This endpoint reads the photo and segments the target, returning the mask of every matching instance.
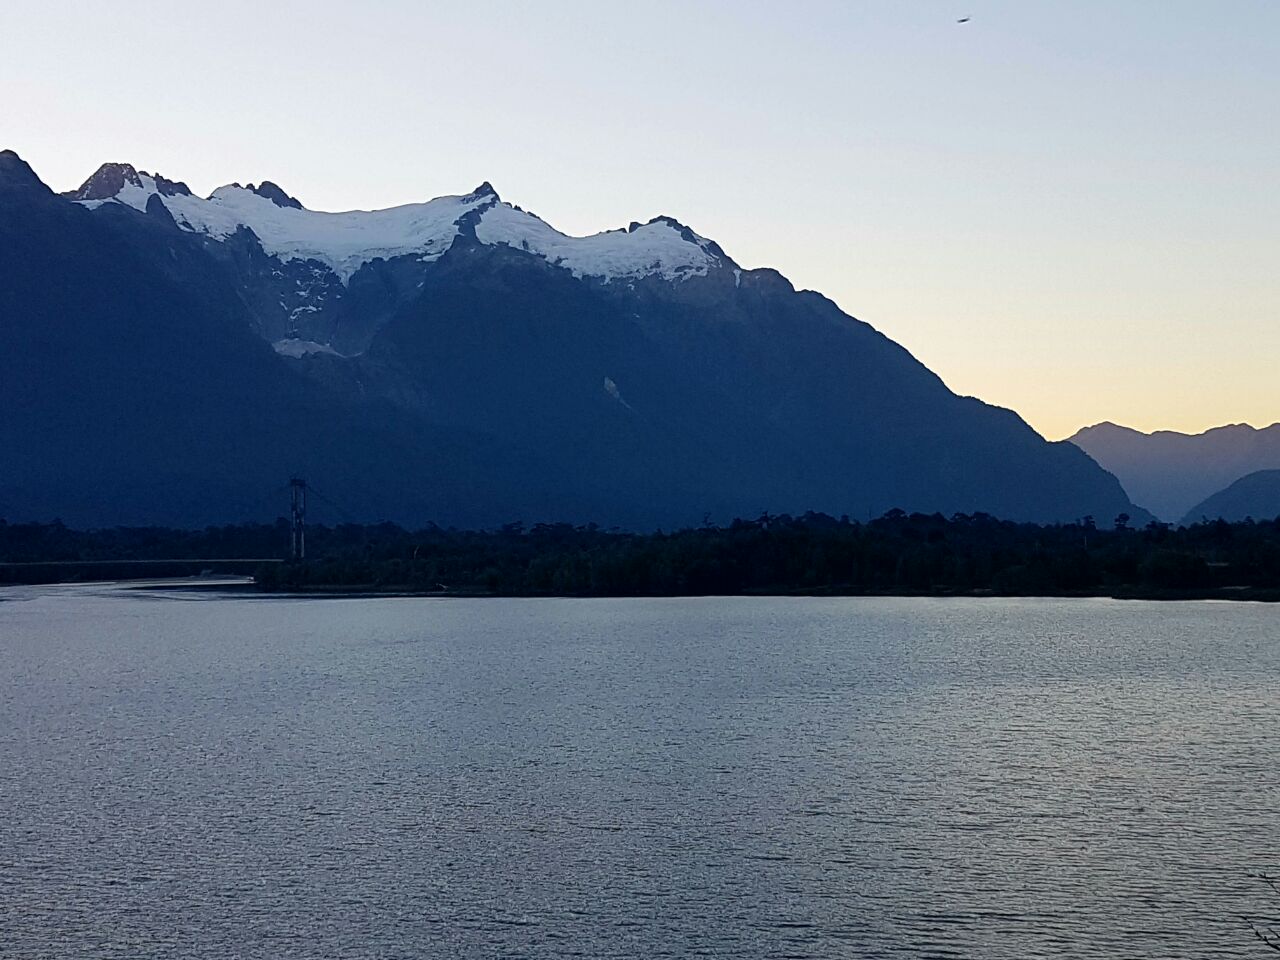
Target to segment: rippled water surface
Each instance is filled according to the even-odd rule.
[[[84,587],[0,591],[0,869],[0,957],[764,957],[1191,958],[1259,956],[1241,914],[1276,915],[1280,905],[1251,874],[1280,867],[1280,608],[1249,604],[1031,600],[800,599],[506,600],[233,598]]]

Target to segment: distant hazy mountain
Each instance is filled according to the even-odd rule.
[[[1119,478],[1130,497],[1165,521],[1176,522],[1195,504],[1248,473],[1264,469],[1280,468],[1280,422],[1261,430],[1245,424],[1226,425],[1193,435],[1165,430],[1148,434],[1107,422],[1084,428],[1069,439]]]
[[[1191,524],[1203,519],[1236,521],[1251,517],[1258,520],[1280,518],[1280,470],[1262,470],[1245,476],[1191,508],[1182,519],[1183,524]]]
[[[553,519],[644,528],[806,510],[863,517],[890,509],[987,513],[1028,520],[1143,518],[1112,477],[1072,444],[1047,442],[1010,411],[956,395],[901,347],[814,292],[798,292],[773,269],[742,270],[718,245],[666,216],[586,238],[567,237],[483,185],[472,193],[379,211],[329,214],[308,210],[274,183],[224,186],[202,200],[180,182],[110,163],[69,196],[54,195],[13,152],[0,153],[0,360],[0,516],[61,517],[74,523],[206,523],[277,515],[289,473],[302,472],[353,518],[468,525]]]

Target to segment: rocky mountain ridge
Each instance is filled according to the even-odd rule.
[[[189,524],[275,516],[280,506],[267,495],[291,473],[302,472],[359,518],[475,526],[518,520],[559,520],[648,529],[771,512],[877,515],[891,508],[1045,521],[1144,516],[1114,479],[1072,444],[1046,442],[1012,412],[956,395],[901,347],[816,293],[797,290],[773,269],[743,270],[716,244],[665,216],[586,238],[569,237],[498,197],[491,187],[383,211],[324,214],[297,206],[274,184],[223,187],[201,200],[167,179],[122,166],[100,172],[72,198],[55,195],[11,152],[0,159],[0,334],[12,348],[0,359],[0,402],[15,413],[0,419],[0,443],[17,455],[0,484],[0,514],[93,523],[138,522]]]

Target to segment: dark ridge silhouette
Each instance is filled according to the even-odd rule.
[[[1131,498],[1166,521],[1175,521],[1187,514],[1193,506],[1246,474],[1263,469],[1280,469],[1280,422],[1259,430],[1247,424],[1231,424],[1193,435],[1171,431],[1158,431],[1150,434],[1105,422],[1078,431],[1070,440],[1118,478]]]
[[[1280,517],[1280,470],[1264,470],[1248,474],[1190,509],[1182,519],[1182,524],[1190,524],[1205,520],[1224,519],[1228,521],[1241,521],[1248,518],[1265,519]]]
[[[770,512],[877,515],[894,506],[927,513],[986,512],[1029,522],[1145,515],[1106,472],[1072,444],[1047,442],[1012,412],[956,395],[903,348],[817,293],[797,290],[775,270],[742,270],[715,244],[668,217],[615,236],[641,250],[655,238],[711,266],[613,279],[581,275],[523,245],[484,240],[476,225],[491,212],[522,219],[485,186],[470,196],[446,250],[372,258],[344,277],[320,261],[270,255],[248,225],[225,237],[187,229],[179,214],[207,201],[154,193],[143,211],[110,199],[113,184],[151,183],[126,164],[115,164],[97,179],[90,205],[50,193],[14,154],[0,160],[0,443],[9,455],[0,478],[0,514],[91,523],[199,524],[273,515],[268,492],[292,473],[304,473],[360,519],[481,526],[525,515],[643,530]],[[283,224],[314,215],[252,203]],[[291,203],[286,194],[263,183],[274,204]]]

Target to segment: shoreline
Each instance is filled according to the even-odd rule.
[[[1152,601],[1218,601],[1280,603],[1280,588],[1229,587],[1212,589],[1150,590],[1129,587],[1095,591],[1065,591],[1057,593],[1002,593],[987,589],[965,590],[940,589],[928,591],[872,590],[849,587],[756,590],[731,593],[565,593],[499,592],[474,589],[439,590],[419,590],[406,585],[381,586],[369,584],[296,586],[288,589],[261,587],[251,581],[238,587],[236,591],[267,597],[284,597],[304,599],[349,598],[525,599],[549,598],[568,599],[669,599],[685,597],[770,597],[821,598],[828,597],[869,598],[888,597],[930,599],[966,598],[973,599],[1102,599]]]
[[[601,592],[597,593],[496,591],[476,588],[422,590],[406,584],[350,584],[296,585],[284,588],[261,585],[249,575],[212,577],[159,577],[0,583],[0,601],[6,588],[39,587],[102,587],[136,591],[189,592],[289,599],[367,599],[390,598],[445,599],[665,599],[707,597],[842,598],[989,599],[1103,599],[1164,602],[1216,601],[1229,602],[1280,603],[1280,588],[1236,586],[1193,589],[1148,589],[1126,586],[1098,590],[1012,593],[985,589],[952,589],[940,586],[931,590],[882,589],[858,588],[850,585],[800,588],[777,588],[731,592]]]

